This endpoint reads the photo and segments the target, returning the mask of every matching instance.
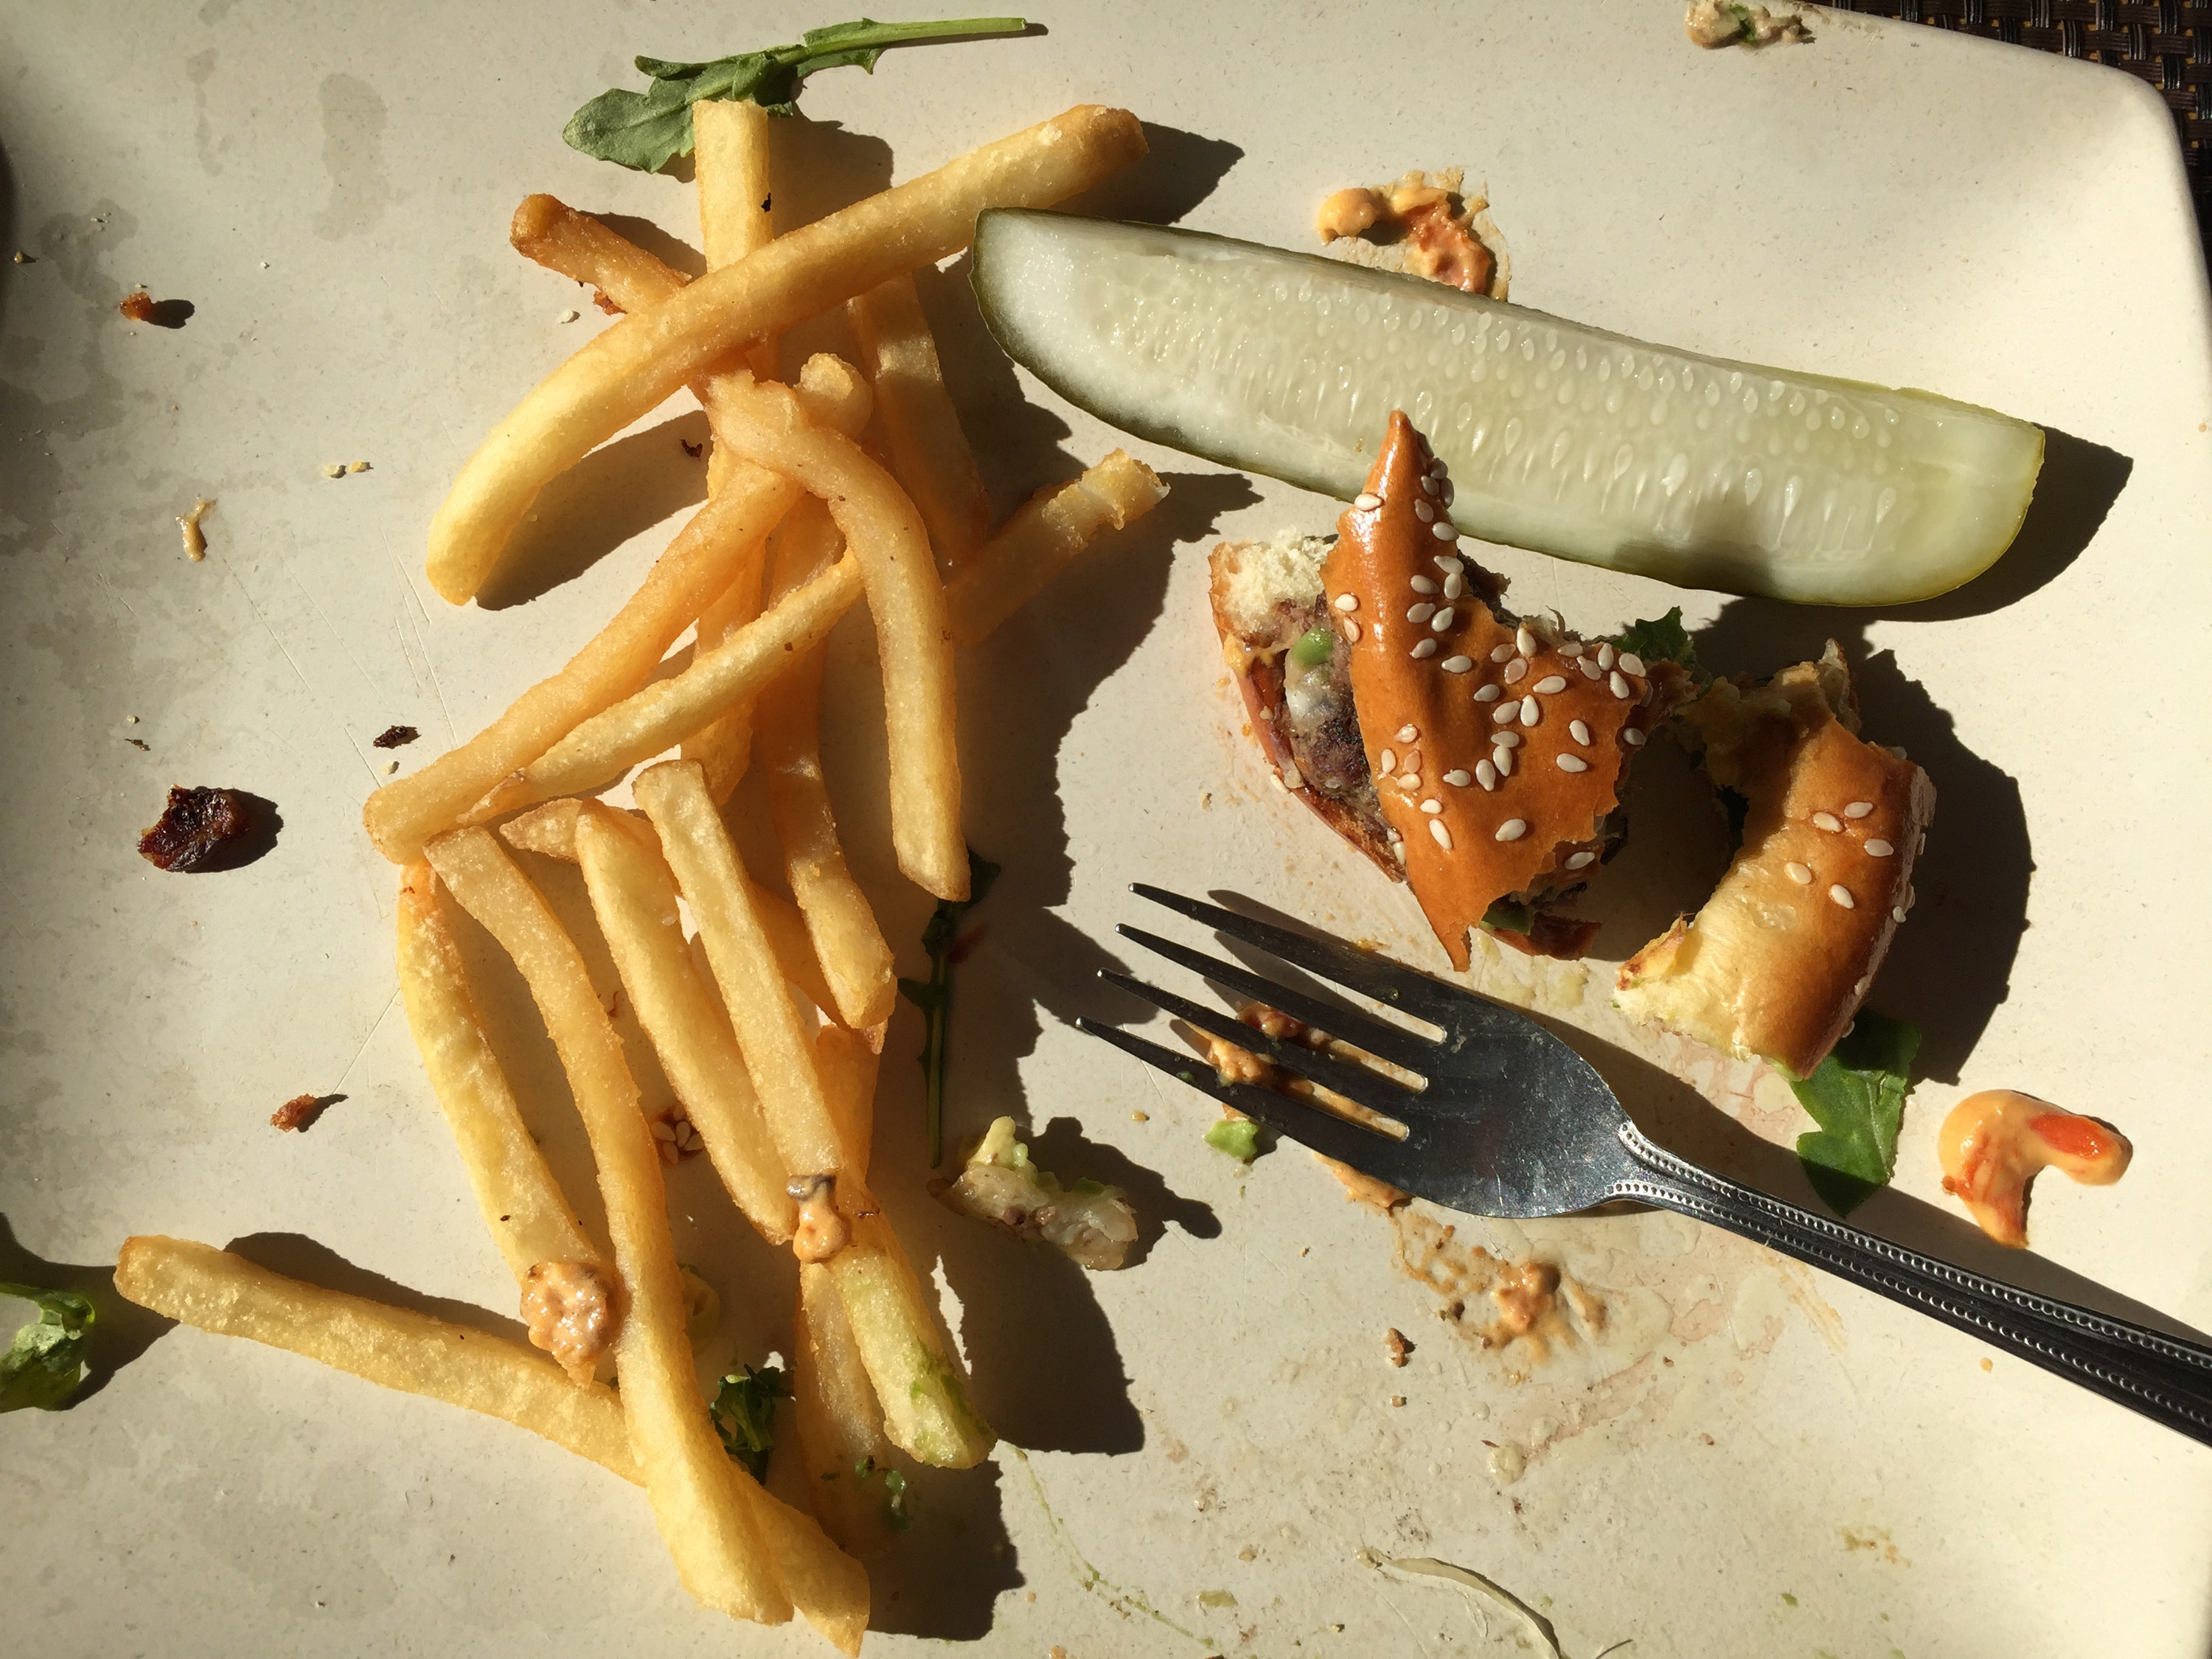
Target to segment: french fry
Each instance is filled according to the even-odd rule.
[[[861,1169],[868,1167],[872,1141],[873,1100],[880,1059],[878,1043],[865,1034],[826,1023],[816,1032],[814,1047],[817,1068],[830,1111],[848,1156]]]
[[[893,958],[867,899],[847,868],[824,781],[819,746],[819,707],[824,652],[817,647],[761,695],[757,708],[759,757],[765,773],[772,820],[784,857],[786,876],[807,925],[822,970],[836,998],[836,1012],[846,1024],[860,1030],[876,1027],[889,1018],[896,999]],[[825,508],[811,496],[794,507],[779,531],[775,580],[779,588],[805,581],[817,566],[837,557],[839,538]]]
[[[920,1281],[891,1228],[879,1213],[854,1222],[852,1243],[826,1262],[847,1312],[856,1345],[884,1412],[884,1431],[894,1444],[925,1464],[955,1468],[972,1467],[988,1455],[996,1437],[969,1399],[965,1381],[939,1331]]]
[[[945,386],[936,345],[924,315],[911,274],[905,272],[848,301],[847,311],[875,398],[875,406],[895,475],[922,516],[941,568],[949,573],[972,559],[990,530],[990,506],[974,456]]]
[[[1117,449],[1073,482],[1041,490],[1011,518],[975,558],[946,582],[946,598],[955,644],[963,647],[977,643],[1045,586],[1057,573],[1103,532],[1122,528],[1155,507],[1167,495],[1167,487],[1151,469]]]
[[[862,1475],[863,1468],[889,1468],[891,1446],[882,1428],[883,1416],[835,1284],[827,1269],[817,1263],[801,1266],[791,1371],[793,1420],[813,1508],[824,1529],[845,1550],[860,1558],[879,1553],[889,1545],[892,1533],[887,1494],[880,1480]]]
[[[968,863],[960,827],[960,782],[955,741],[953,662],[943,591],[919,516],[896,483],[849,439],[810,422],[799,404],[782,387],[756,384],[751,398],[714,396],[708,407],[719,444],[784,473],[825,502],[865,580],[882,672],[890,758],[892,841],[900,868],[909,878],[939,898],[963,899],[968,892]]]
[[[754,884],[750,893],[784,977],[818,1007],[834,1017],[836,1010],[830,988],[815,956],[805,920],[791,900]],[[578,861],[574,834],[584,803],[573,798],[553,800],[515,816],[500,826],[499,833],[510,845],[573,863]],[[660,856],[659,840],[648,823],[633,813],[611,812],[613,821],[632,830],[657,859]]]
[[[602,332],[543,382],[487,439],[464,468],[432,524],[426,569],[434,590],[456,605],[474,596],[542,486],[732,350],[818,313],[900,273],[945,258],[967,246],[977,213],[990,206],[1048,206],[1085,189],[1146,153],[1141,126],[1130,112],[1085,105],[975,152],[783,237],[672,295],[647,318],[629,317]]]
[[[748,99],[702,100],[693,107],[694,166],[702,229],[702,248],[710,271],[735,263],[774,240],[769,111]],[[747,363],[757,379],[777,379],[777,345],[772,335],[755,343],[747,352]],[[718,462],[710,455],[709,488],[716,486]]]
[[[616,1392],[596,1382],[575,1382],[544,1355],[518,1343],[423,1314],[291,1279],[206,1244],[156,1236],[126,1238],[118,1257],[114,1282],[119,1293],[134,1303],[204,1331],[247,1339],[299,1354],[386,1388],[429,1397],[506,1420],[553,1441],[634,1482],[640,1478]]]
[[[545,1358],[522,1345],[423,1314],[295,1280],[203,1243],[144,1235],[125,1240],[114,1276],[118,1292],[133,1302],[204,1331],[260,1341],[393,1389],[433,1398],[512,1422],[599,1464],[634,1484],[643,1484],[616,1390],[595,1382],[575,1383]],[[857,1654],[868,1609],[866,1571],[837,1553],[817,1523],[765,1492],[725,1456],[738,1503],[752,1515],[795,1601],[814,1627],[848,1655]]]
[[[853,1163],[842,1144],[814,1064],[812,1034],[792,1000],[750,896],[750,885],[696,763],[678,760],[652,766],[634,780],[632,793],[652,821],[690,908],[785,1169],[793,1177],[827,1176],[836,1179],[837,1200],[848,1214],[872,1210],[863,1168]]]
[[[661,1532],[685,1585],[699,1601],[738,1617],[773,1624],[789,1619],[793,1606],[750,1511],[730,1480],[728,1461],[696,1387],[682,1287],[667,1221],[661,1167],[618,1036],[591,984],[581,956],[544,901],[484,830],[450,831],[429,842],[425,854],[451,893],[502,945],[527,982],[564,1066],[596,1160],[609,1231],[629,1304],[614,1346],[629,1435]]]
[[[398,907],[397,949],[399,984],[412,1034],[435,1095],[453,1134],[487,1227],[519,1282],[540,1261],[574,1261],[605,1267],[600,1250],[587,1237],[522,1117],[483,1026],[428,865],[417,862],[403,873]]]
[[[583,793],[617,779],[633,765],[659,753],[758,690],[825,637],[838,619],[862,596],[864,580],[860,562],[849,558],[774,606],[717,648],[697,654],[680,675],[651,683],[629,697],[583,721],[531,763],[500,782],[467,815],[467,821],[479,823],[553,797]]]
[[[606,807],[586,805],[575,826],[575,846],[592,908],[635,1012],[726,1187],[747,1218],[774,1244],[789,1242],[797,1223],[797,1206],[787,1190],[788,1176],[769,1133],[728,1019],[715,994],[694,970],[679,918],[676,883],[657,851],[649,851]]]

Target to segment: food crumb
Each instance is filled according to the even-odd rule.
[[[304,1131],[310,1127],[327,1106],[344,1098],[342,1095],[319,1097],[311,1093],[303,1093],[288,1101],[270,1115],[270,1123],[281,1131]]]
[[[689,458],[698,459],[703,453],[705,446],[703,441],[696,444],[679,437],[679,443]]]
[[[1248,1545],[1240,1549],[1237,1558],[1241,1562],[1250,1563],[1257,1559],[1257,1552],[1255,1547]]]
[[[1691,0],[1685,15],[1684,27],[1688,39],[1701,48],[1712,49],[1738,44],[1758,47],[1775,43],[1803,44],[1813,39],[1805,30],[1805,19],[1793,9],[1775,11],[1762,4],[1743,3],[1741,0]]]
[[[1308,1256],[1310,1253],[1310,1247],[1301,1246],[1298,1254],[1301,1258]]]
[[[1407,1397],[1401,1395],[1395,1395],[1389,1397],[1389,1403],[1393,1407],[1403,1407],[1407,1403]]]
[[[325,464],[321,469],[322,475],[327,478],[337,479],[345,476],[347,469],[344,464],[339,463]]]
[[[364,459],[353,461],[347,469],[349,472],[356,474],[363,473],[371,470],[371,464]]]
[[[32,258],[23,252],[18,249],[13,256],[13,263],[21,265],[34,263]]]
[[[163,871],[188,872],[204,866],[211,868],[228,867],[224,855],[253,836],[255,814],[246,796],[228,788],[172,787],[161,817],[143,834],[137,846],[141,855]]]
[[[154,321],[155,315],[155,302],[147,290],[141,288],[129,294],[118,304],[118,309],[122,316],[128,320],[143,323]]]
[[[198,498],[189,514],[176,515],[184,550],[189,560],[195,562],[204,561],[207,543],[200,523],[204,514],[216,503],[211,499]]]
[[[1210,811],[1212,804],[1212,795],[1211,790],[1201,790],[1198,799],[1201,811]]]
[[[1985,1372],[1993,1371],[1993,1360],[1988,1357],[1983,1357],[1979,1361],[1980,1369]]]
[[[1383,1343],[1384,1352],[1389,1364],[1395,1368],[1403,1368],[1407,1363],[1407,1356],[1413,1346],[1397,1328],[1391,1328],[1387,1330]]]
[[[1032,1590],[1025,1592],[1024,1599],[1025,1604],[1034,1604],[1036,1599],[1036,1592]]]
[[[580,313],[577,309],[568,308],[564,310],[558,315],[557,321],[564,325],[574,322],[579,319]]]
[[[144,752],[150,752],[150,746],[143,740],[134,737],[126,736],[124,740],[127,743]]]
[[[410,726],[392,724],[372,740],[372,745],[380,749],[395,749],[416,741],[420,735],[419,731]]]
[[[389,776],[396,775],[399,769],[399,762],[396,759],[390,759],[386,762],[381,769],[384,775]]]
[[[1149,1114],[1140,1110],[1133,1110],[1130,1115],[1133,1121],[1141,1123],[1149,1121]]]

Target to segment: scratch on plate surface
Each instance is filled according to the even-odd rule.
[[[1105,1578],[1080,1553],[1051,1506],[1029,1456],[1019,1448],[1007,1443],[1006,1449],[1020,1465],[1034,1498],[1054,1540],[1072,1565],[1079,1586],[1100,1598],[1126,1619],[1139,1613],[1195,1644],[1212,1650],[1215,1645],[1210,1639],[1175,1622],[1152,1607],[1140,1592],[1127,1589]]]
[[[357,1048],[334,1088],[341,1090],[352,1073],[366,1050],[399,1000],[399,989],[396,984],[390,998]]]

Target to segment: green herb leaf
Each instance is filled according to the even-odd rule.
[[[1711,678],[1700,665],[1695,646],[1683,623],[1681,607],[1673,607],[1662,617],[1638,621],[1612,641],[1620,651],[1632,653],[1648,661],[1656,659],[1672,660],[1703,683]]]
[[[1809,1078],[1790,1084],[1799,1100],[1820,1127],[1799,1137],[1796,1148],[1816,1194],[1841,1217],[1891,1178],[1903,1106],[1912,1085],[1909,1071],[1922,1035],[1912,1024],[1863,1009],[1854,1026]]]
[[[866,18],[805,32],[800,42],[700,63],[678,63],[640,55],[634,64],[653,82],[644,93],[614,88],[589,100],[572,116],[563,131],[564,141],[585,154],[647,172],[657,171],[674,156],[691,154],[695,142],[690,106],[702,100],[754,100],[775,114],[793,115],[802,82],[811,75],[833,67],[853,66],[872,72],[884,49],[892,46],[957,38],[1020,34],[1028,26],[1018,17],[992,17],[883,24]]]
[[[1236,1158],[1241,1163],[1250,1164],[1259,1154],[1259,1123],[1249,1118],[1224,1118],[1212,1124],[1205,1133],[1204,1139],[1207,1145]]]
[[[939,1167],[943,1158],[943,1099],[948,1055],[951,957],[961,920],[970,908],[982,902],[1000,872],[1000,866],[980,857],[969,848],[969,896],[966,901],[939,900],[923,931],[921,943],[931,959],[931,975],[926,981],[900,977],[899,991],[922,1012],[925,1019],[925,1039],[920,1062],[925,1073],[925,1121],[930,1168]]]
[[[37,1304],[40,1318],[19,1328],[5,1354],[0,1354],[0,1413],[29,1407],[54,1409],[61,1406],[82,1382],[94,1310],[88,1299],[73,1292],[0,1282],[0,1294]]]
[[[1492,902],[1480,924],[1488,930],[1526,934],[1534,924],[1534,910],[1528,904],[1507,898],[1501,898]]]
[[[776,1401],[788,1394],[783,1372],[776,1366],[757,1369],[748,1365],[724,1376],[710,1407],[710,1418],[730,1456],[745,1468],[757,1481],[765,1478],[769,1455],[775,1442],[774,1421]]]

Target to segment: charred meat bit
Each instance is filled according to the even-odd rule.
[[[270,1115],[270,1123],[281,1131],[304,1131],[311,1127],[325,1107],[343,1097],[340,1096],[320,1097],[312,1093],[302,1093],[288,1101]]]
[[[420,735],[417,729],[410,726],[393,724],[372,740],[373,746],[386,750],[393,749],[410,744],[417,740]]]
[[[144,832],[137,843],[140,854],[163,871],[189,872],[207,864],[252,836],[255,832],[254,815],[245,796],[231,789],[172,787],[161,817]]]

